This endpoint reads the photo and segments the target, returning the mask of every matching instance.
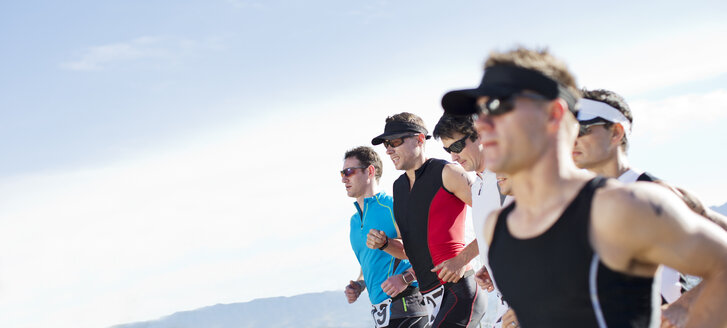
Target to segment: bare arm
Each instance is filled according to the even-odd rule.
[[[472,182],[469,176],[463,168],[457,165],[449,164],[444,167],[442,174],[442,181],[445,188],[456,196],[461,200],[468,205],[472,206],[471,188]]]
[[[712,222],[705,220],[686,206],[676,195],[654,184],[644,183],[636,183],[631,185],[611,188],[597,192],[592,211],[592,242],[606,265],[616,270],[637,275],[647,275],[653,272],[659,264],[664,264],[679,271],[702,277],[702,290],[684,301],[691,300],[686,320],[686,327],[727,327],[727,277],[727,233]]]
[[[436,266],[430,271],[435,272],[439,271],[438,277],[445,282],[457,282],[463,276],[470,261],[479,254],[478,244],[476,238],[462,250],[459,254],[452,258],[444,261]]]
[[[360,273],[355,281],[351,280],[349,284],[345,287],[344,292],[345,295],[349,304],[354,302],[357,300],[361,293],[365,288],[366,284],[363,278],[362,270],[360,270]]]
[[[402,274],[393,275],[385,280],[381,285],[382,290],[391,297],[393,297],[399,294],[407,288],[415,279],[414,269],[410,268]],[[407,275],[408,279],[403,276]]]
[[[368,234],[366,243],[368,248],[375,249],[381,249],[379,248],[384,247],[382,250],[395,257],[399,259],[408,259],[408,258],[404,250],[403,243],[399,238],[388,238],[382,230],[371,229]]]
[[[704,217],[718,225],[724,230],[727,231],[727,217],[708,208],[693,194],[685,189],[673,186],[661,180],[655,181],[654,182],[667,188],[673,192],[694,212]]]

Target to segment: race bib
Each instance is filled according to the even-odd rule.
[[[441,286],[425,294],[422,294],[427,310],[430,314],[429,319],[429,323],[432,324],[438,313],[442,300],[444,292],[444,286]]]
[[[389,307],[391,303],[391,299],[390,298],[382,302],[374,305],[372,305],[371,315],[372,314],[375,324],[377,328],[389,326],[390,314]]]

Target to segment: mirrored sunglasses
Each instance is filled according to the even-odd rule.
[[[404,143],[405,139],[414,136],[416,136],[416,134],[412,135],[406,136],[400,138],[389,140],[385,140],[382,142],[383,144],[386,148],[390,147],[395,148],[399,146]]]
[[[356,169],[364,169],[367,167],[348,167],[350,168],[345,168],[341,171],[340,172],[342,178],[345,177],[349,177],[354,174]]]
[[[470,137],[471,136],[464,136],[464,137],[454,142],[448,147],[443,147],[444,150],[448,153],[454,153],[458,154],[463,150],[466,145],[466,139]]]
[[[591,127],[601,125],[605,125],[609,122],[605,122],[601,121],[602,122],[598,122],[587,124],[580,124],[579,122],[579,130],[578,137],[581,137],[589,134],[592,132]]]

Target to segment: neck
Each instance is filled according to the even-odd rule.
[[[369,198],[374,196],[376,192],[375,191],[377,188],[377,183],[373,182],[367,186],[364,193],[360,196],[356,198],[356,200],[362,211],[364,207],[364,200],[365,198]]]
[[[487,168],[483,165],[480,166],[482,167],[478,167],[475,169],[475,173],[478,175],[480,175],[484,173],[486,169]]]
[[[591,171],[599,175],[606,177],[613,178],[617,178],[630,169],[630,166],[626,157],[624,153],[619,149],[613,157],[601,164],[589,169]]]
[[[517,202],[519,210],[526,212],[530,218],[538,218],[540,214],[555,206],[567,202],[569,196],[560,191],[565,190],[592,177],[592,175],[576,167],[571,156],[571,150],[566,147],[560,151],[556,147],[552,147],[543,153],[532,165],[521,169],[510,176],[512,183],[512,192]]]
[[[412,187],[416,177],[415,175],[415,171],[423,166],[427,159],[423,156],[422,156],[417,159],[417,160],[412,168],[405,171],[410,182],[410,189]]]

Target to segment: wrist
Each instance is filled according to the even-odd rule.
[[[410,272],[408,271],[402,274],[402,276],[403,282],[407,285],[411,285],[411,283],[415,280],[414,275]]]
[[[387,237],[385,242],[382,246],[377,249],[381,250],[384,250],[389,244],[389,238]]]
[[[366,284],[364,280],[358,280],[354,282],[359,286],[360,291],[362,291],[366,288]]]

